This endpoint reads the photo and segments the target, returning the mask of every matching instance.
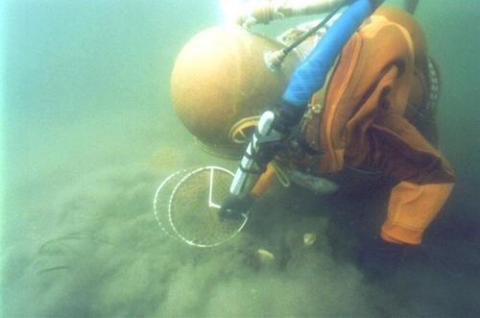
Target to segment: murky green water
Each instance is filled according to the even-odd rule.
[[[370,216],[384,209],[385,194],[381,191],[373,198],[338,201],[323,200],[296,189],[275,188],[259,203],[246,229],[230,243],[214,249],[195,249],[168,237],[157,226],[151,206],[156,185],[175,170],[215,163],[232,168],[236,163],[222,161],[202,153],[173,113],[169,93],[169,78],[175,57],[184,43],[196,32],[221,20],[217,0],[190,1],[8,0],[1,3],[2,77],[3,108],[1,128],[3,133],[3,201],[1,219],[0,314],[5,317],[478,317],[480,313],[478,293],[480,261],[480,205],[477,197],[480,184],[480,117],[479,102],[480,1],[422,0],[416,15],[426,31],[431,52],[442,69],[443,91],[438,119],[442,150],[456,168],[458,181],[452,197],[427,234],[425,252],[407,259],[395,275],[374,283],[366,281],[354,261],[359,237],[370,231]],[[276,257],[273,264],[262,265],[254,255],[259,248],[271,251]],[[301,243],[304,233],[316,233],[317,241],[313,248],[305,248]],[[260,29],[269,33],[284,29],[285,24]]]

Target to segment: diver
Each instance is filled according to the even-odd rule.
[[[437,65],[428,54],[424,34],[415,19],[407,12],[382,5],[383,1],[364,0],[328,1],[336,5],[321,23],[307,23],[284,33],[279,39],[283,46],[254,33],[236,29],[211,29],[194,38],[184,49],[178,58],[172,76],[172,94],[176,111],[182,121],[203,145],[218,153],[237,153],[242,148],[243,155],[230,189],[231,195],[223,202],[220,212],[221,217],[237,217],[248,211],[254,203],[266,190],[276,175],[322,194],[332,193],[343,184],[335,182],[335,175],[386,176],[395,180],[390,192],[386,217],[378,236],[359,253],[360,265],[373,271],[399,262],[405,248],[420,245],[425,231],[445,203],[453,188],[454,174],[450,165],[436,147],[437,137],[434,117],[440,91],[440,79]],[[282,16],[295,11],[274,7],[276,11],[256,10],[257,15],[249,19],[249,24]],[[419,1],[406,1],[406,8],[412,13]],[[318,7],[326,1],[311,1]],[[302,14],[310,8],[296,9]]]

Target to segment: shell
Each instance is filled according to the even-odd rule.
[[[303,242],[304,246],[308,247],[313,245],[316,241],[317,237],[315,233],[309,232],[310,233],[305,233],[303,236]]]
[[[261,264],[269,264],[276,260],[274,254],[267,250],[263,249],[258,249],[256,252],[256,256],[258,260]]]

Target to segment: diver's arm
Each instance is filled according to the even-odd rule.
[[[414,14],[419,1],[420,0],[404,0],[404,6],[405,10],[411,14]]]
[[[245,152],[230,188],[231,193],[240,197],[244,196],[249,193],[258,178],[260,172],[263,172],[266,166],[273,158],[278,151],[277,144],[282,142],[288,135],[290,131],[300,120],[311,97],[324,86],[328,73],[344,46],[352,35],[368,16],[381,4],[384,0],[350,0],[351,4],[333,24],[308,56],[293,73],[279,103],[275,111],[266,111],[261,117],[255,133]]]
[[[279,147],[290,131],[301,119],[308,103],[313,94],[323,87],[328,73],[337,57],[348,40],[366,18],[381,4],[384,0],[350,0],[350,5],[334,23],[305,60],[294,72],[276,110],[263,112],[257,128],[241,160],[231,185],[230,192],[236,200],[232,199],[233,206],[237,206],[238,202],[249,202],[250,192],[256,183],[260,175],[278,152]],[[229,199],[227,204],[223,204],[220,213],[228,212]]]
[[[275,171],[271,163],[267,165],[267,167],[265,172],[261,175],[250,192],[250,194],[254,199],[261,197],[266,191],[272,182],[275,177]]]

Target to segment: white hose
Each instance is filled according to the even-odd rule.
[[[343,0],[267,0],[263,1],[257,1],[250,5],[237,12],[239,12],[235,20],[241,25],[245,27],[249,27],[252,25],[261,23],[266,24],[273,20],[305,15],[320,14],[328,12],[332,10],[345,1]]]

